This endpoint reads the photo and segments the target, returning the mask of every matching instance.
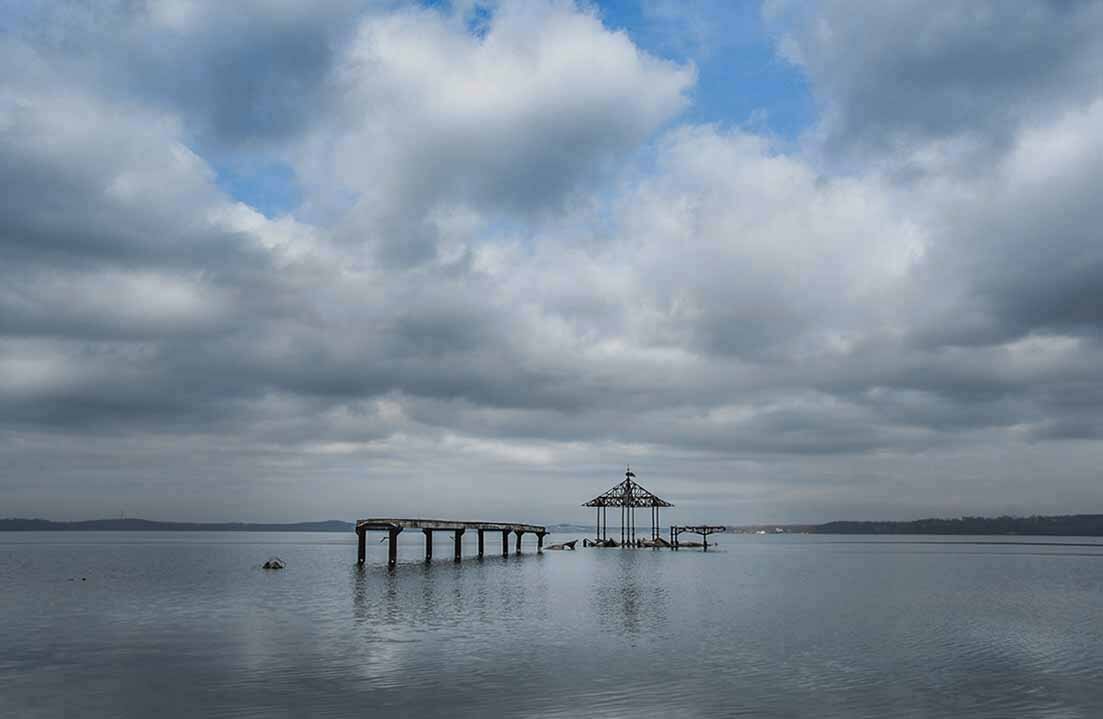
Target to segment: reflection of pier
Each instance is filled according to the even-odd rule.
[[[355,530],[358,536],[358,564],[364,564],[366,555],[366,535],[368,531],[386,531],[388,535],[388,565],[394,567],[397,561],[397,537],[404,529],[420,529],[425,535],[426,562],[432,559],[434,532],[453,532],[454,561],[460,561],[462,552],[462,538],[467,530],[475,530],[478,536],[478,557],[484,557],[484,536],[486,532],[501,533],[502,543],[502,556],[508,556],[509,536],[512,531],[516,536],[516,553],[521,553],[523,533],[531,533],[537,535],[538,551],[542,549],[546,530],[544,526],[514,523],[475,522],[424,519],[370,518],[357,521]]]
[[[620,546],[636,546],[638,543],[636,539],[635,508],[649,507],[651,514],[651,542],[659,542],[659,508],[675,506],[653,494],[634,481],[635,474],[627,467],[624,481],[582,506],[597,508],[596,539],[599,543],[608,542],[607,523],[607,508],[612,507],[619,507],[621,512],[621,537]]]
[[[672,526],[670,528],[670,542],[674,549],[679,549],[679,535],[683,533],[697,534],[701,536],[703,549],[707,551],[708,544],[707,537],[714,533],[721,533],[726,532],[726,526],[712,525],[682,526]]]

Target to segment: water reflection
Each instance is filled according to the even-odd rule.
[[[664,627],[669,609],[669,596],[661,575],[662,564],[654,561],[654,556],[639,550],[617,549],[599,549],[592,550],[616,555],[610,561],[600,563],[602,570],[593,576],[594,591],[590,593],[592,600],[592,610],[603,630],[635,636],[652,633]]]
[[[405,716],[885,716],[910,717],[1103,716],[1103,661],[1097,649],[1103,637],[1103,562],[1059,547],[1043,559],[1016,548],[946,547],[939,552],[791,539],[761,543],[731,539],[726,553],[596,550],[424,563],[413,545],[388,572],[384,546],[370,553],[365,567],[355,565],[355,544],[277,537],[287,570],[265,574],[254,567],[270,553],[257,537],[199,542],[133,535],[117,542],[26,543],[0,554],[0,647],[0,716],[346,716],[367,711]],[[67,582],[76,567],[88,582]]]

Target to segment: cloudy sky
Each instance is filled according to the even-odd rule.
[[[1103,511],[1103,201],[1103,3],[1068,1],[681,2],[677,0],[446,2],[115,0],[111,2],[13,1],[0,15],[0,515],[69,519],[120,515],[185,520],[291,520],[410,514],[555,522],[590,520],[579,504],[616,482],[630,462],[642,483],[677,504],[669,519],[742,522]]]

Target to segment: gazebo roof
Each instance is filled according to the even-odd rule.
[[[594,507],[624,506],[631,507],[670,507],[675,506],[650,492],[634,481],[635,474],[628,467],[626,471],[624,480],[604,493],[587,502],[581,506]]]

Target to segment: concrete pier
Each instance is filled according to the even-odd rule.
[[[516,552],[520,553],[523,533],[536,534],[538,541],[538,550],[542,550],[546,528],[542,526],[516,523],[477,522],[425,519],[372,518],[358,520],[355,530],[358,536],[357,562],[363,565],[366,559],[366,535],[368,531],[388,531],[388,566],[393,567],[397,564],[397,536],[405,529],[420,529],[425,535],[425,560],[431,562],[433,549],[433,532],[448,531],[453,533],[454,561],[462,560],[462,537],[468,529],[476,530],[478,537],[478,557],[484,557],[484,532],[489,531],[500,531],[502,535],[502,555],[508,556],[510,532],[516,533]]]

